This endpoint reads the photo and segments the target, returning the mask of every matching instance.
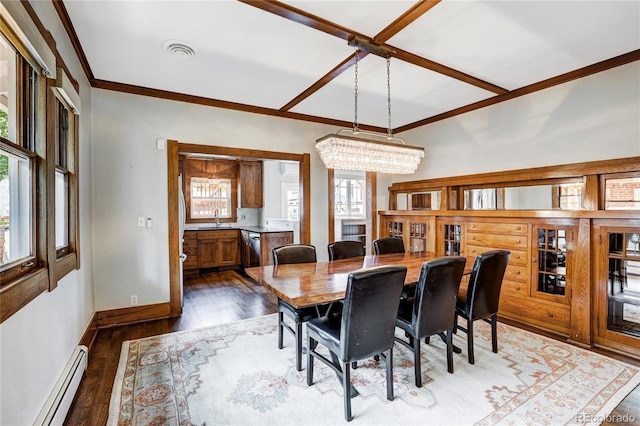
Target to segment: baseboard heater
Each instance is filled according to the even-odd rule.
[[[40,426],[59,425],[63,425],[67,414],[88,364],[88,350],[86,346],[80,345],[74,351],[61,376],[57,382],[36,420],[33,424]]]

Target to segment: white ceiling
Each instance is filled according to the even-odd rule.
[[[355,52],[344,39],[238,1],[127,1],[65,0],[64,4],[95,79],[279,110]],[[386,41],[387,45],[438,63],[510,91],[640,49],[640,1],[519,1],[441,1]],[[392,128],[398,128],[497,95],[493,92],[393,57],[391,65]],[[414,5],[415,1],[339,1],[317,0],[281,2],[328,21],[334,26],[372,38]],[[388,123],[386,66],[383,58],[369,54],[359,62],[358,121],[362,124],[386,128]],[[291,112],[350,122],[354,121],[354,67],[350,68],[293,107]],[[166,40],[182,41],[197,50],[197,56],[188,58],[174,56],[162,49]]]

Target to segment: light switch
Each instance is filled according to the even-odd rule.
[[[158,138],[156,141],[157,148],[158,150],[162,150],[165,149],[166,143],[166,141],[167,140]]]
[[[143,227],[143,229],[146,225],[146,218],[144,217],[138,217],[137,219],[137,223],[138,227]]]
[[[147,217],[146,220],[146,227],[148,228],[152,228],[153,224],[152,222],[152,218],[151,217]]]

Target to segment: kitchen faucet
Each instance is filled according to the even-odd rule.
[[[219,216],[218,209],[215,209],[214,214],[215,219],[216,227],[219,227],[220,225],[220,220]]]

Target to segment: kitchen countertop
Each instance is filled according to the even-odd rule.
[[[235,229],[240,230],[245,230],[250,232],[261,233],[271,233],[290,232],[294,232],[290,229],[274,228],[259,226],[233,225],[223,225],[217,226],[214,224],[185,224],[185,231],[212,230],[231,230]]]

